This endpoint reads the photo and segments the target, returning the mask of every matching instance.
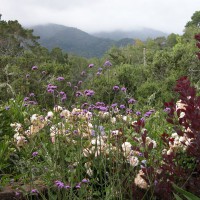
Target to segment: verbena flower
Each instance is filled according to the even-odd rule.
[[[40,192],[36,189],[32,189],[31,192],[32,193],[38,194]]]
[[[32,69],[33,70],[37,70],[39,68],[37,66],[33,66]]]
[[[5,110],[9,110],[11,108],[9,106],[5,106]]]
[[[142,114],[141,113],[140,111],[136,111],[136,115],[138,116]]]
[[[136,100],[133,98],[131,98],[128,100],[128,104],[132,104],[136,103]]]
[[[120,109],[125,109],[125,105],[121,104],[123,105],[120,105]]]
[[[117,85],[113,87],[114,92],[115,91],[119,91],[120,87],[119,89],[119,85],[118,87]]]
[[[81,76],[83,76],[87,74],[85,73],[87,72],[83,71],[81,72]]]
[[[78,183],[75,187],[76,189],[80,189],[81,187],[81,183]]]
[[[34,157],[36,157],[38,154],[37,150],[36,152],[33,152],[32,155]]]
[[[89,183],[90,182],[89,179],[84,178],[81,182],[84,183]]]
[[[85,96],[86,96],[90,97],[94,95],[96,93],[92,90],[85,90],[84,92]]]
[[[124,87],[123,88],[122,86],[121,91],[126,92],[127,89]]]
[[[30,74],[26,74],[26,75],[27,80],[30,76]]]
[[[56,181],[55,182],[55,186],[59,189],[61,189],[65,187],[64,183],[58,180]]]
[[[88,65],[89,68],[93,68],[94,67],[94,63],[93,65],[92,63]]]
[[[106,62],[105,60],[104,66],[107,67],[112,66],[112,63],[111,62],[107,60]]]
[[[65,80],[64,77],[58,77],[57,79],[58,81],[62,81]]]

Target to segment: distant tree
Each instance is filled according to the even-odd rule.
[[[178,34],[172,33],[167,37],[166,44],[168,47],[172,47],[174,46],[179,42],[177,40]]]
[[[37,42],[38,37],[37,37],[32,34],[33,32],[33,30],[24,29],[18,22],[17,20],[13,21],[7,21],[9,22],[4,21],[0,21],[0,55],[19,56],[23,54],[24,50],[31,49],[32,46],[40,45]]]
[[[191,20],[192,21],[187,22],[186,26],[185,27],[195,26],[200,27],[200,11],[197,11],[192,15]]]

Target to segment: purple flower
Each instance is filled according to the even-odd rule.
[[[32,155],[34,157],[36,157],[38,154],[37,150],[36,152],[33,152]]]
[[[114,91],[118,91],[119,90],[119,86],[114,86],[113,89]]]
[[[81,187],[81,183],[78,183],[75,187],[76,189],[80,189]]]
[[[26,74],[26,75],[27,80],[30,76],[30,74]]]
[[[64,77],[58,77],[57,80],[59,81],[63,81],[64,79]]]
[[[84,183],[89,183],[90,182],[89,179],[84,178],[81,182]]]
[[[9,110],[11,108],[9,106],[5,106],[5,110]]]
[[[37,70],[39,68],[37,66],[33,66],[32,69],[33,70]]]
[[[115,103],[110,106],[113,108],[117,106],[117,103]]]
[[[55,182],[55,186],[59,189],[65,188],[63,187],[65,186],[64,183],[58,180],[56,181]]]
[[[132,104],[136,103],[136,100],[132,98],[128,100],[128,104]]]
[[[34,97],[36,95],[34,93],[30,93],[29,95],[30,97]]]
[[[47,74],[46,71],[42,71],[42,74],[45,75]]]
[[[124,87],[123,88],[122,86],[121,91],[126,92],[127,89]]]
[[[120,109],[125,109],[125,105],[121,104],[123,105],[120,105]]]
[[[79,87],[82,83],[82,81],[79,81],[78,83]]]
[[[87,74],[85,73],[87,72],[83,71],[81,72],[81,76],[83,76]]]
[[[62,91],[58,93],[61,95],[65,95],[65,92]]]
[[[97,72],[96,74],[97,76],[101,75],[101,72]]]
[[[32,188],[31,193],[35,193],[38,194],[40,192],[36,189],[33,189]]]
[[[29,97],[25,97],[24,100],[24,101],[28,101],[29,99]]]
[[[92,90],[85,90],[84,92],[85,96],[86,96],[90,97],[94,95],[96,93]]]
[[[93,68],[94,66],[94,64],[89,64],[88,66],[89,68]]]
[[[75,95],[77,97],[83,96],[83,93],[79,91],[77,91]]]
[[[163,112],[170,113],[171,109],[172,108],[167,107],[163,110],[165,111]]]
[[[105,60],[104,66],[107,67],[112,66],[112,63],[111,62],[107,60],[106,62]]]
[[[68,189],[72,188],[69,186],[71,185],[67,185],[63,188]]]
[[[149,111],[145,113],[144,116],[144,117],[148,117],[153,113]]]
[[[138,116],[142,114],[141,113],[140,111],[136,111],[136,115]]]
[[[100,111],[107,112],[108,110],[108,108],[104,106],[100,106],[99,109]]]
[[[132,110],[127,108],[126,111],[127,114],[131,114],[132,112]]]
[[[98,68],[98,72],[102,72],[103,68]]]

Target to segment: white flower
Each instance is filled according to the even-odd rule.
[[[54,106],[54,110],[53,108],[54,112],[58,112],[63,110],[64,109],[60,106]]]
[[[130,142],[124,142],[122,145],[122,149],[124,153],[124,156],[130,155],[128,154],[130,153],[132,149],[131,150],[132,146]]]
[[[116,118],[114,117],[111,118],[111,123],[114,124],[116,123]]]
[[[130,156],[128,160],[131,166],[135,167],[136,166],[140,163],[139,162],[138,158],[134,156]]]
[[[141,169],[135,178],[134,181],[135,185],[139,187],[139,188],[146,189],[148,188],[148,185],[147,182],[145,181],[146,180],[141,177],[145,175]]]

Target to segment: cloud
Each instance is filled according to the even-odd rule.
[[[126,30],[130,30],[136,27],[148,27],[161,30],[167,32],[181,33],[185,25],[192,15],[199,7],[199,0],[170,0],[166,1],[156,0],[86,0],[10,0],[0,0],[0,11],[3,15],[3,19],[9,20],[17,20],[24,25],[31,25],[49,23],[56,23],[76,27],[89,32],[92,32],[104,30],[106,31],[119,29]]]

